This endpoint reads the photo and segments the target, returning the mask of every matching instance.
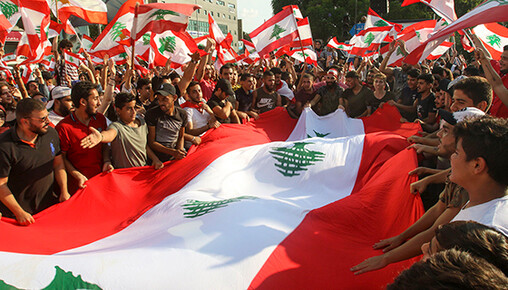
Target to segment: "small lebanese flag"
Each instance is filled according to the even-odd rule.
[[[257,62],[260,58],[259,54],[257,52],[255,47],[253,43],[244,39],[241,39],[241,40],[244,44],[245,51],[243,61],[249,64],[251,64]]]
[[[403,27],[401,24],[399,24],[387,21],[378,15],[375,11],[370,8],[369,8],[365,23],[365,25],[364,29],[367,29],[373,27],[377,27],[392,26],[395,30],[396,31],[401,31]]]
[[[405,59],[406,63],[414,65],[429,56],[431,52],[439,46],[442,42],[446,40],[449,35],[459,30],[483,24],[487,21],[492,22],[504,22],[508,21],[508,4],[506,1],[496,0],[487,0],[452,23],[433,34],[428,40],[410,53]]]
[[[47,33],[49,29],[50,19],[50,10],[46,0],[18,0],[19,10],[21,12],[21,16],[24,28],[24,34],[27,38],[23,41],[23,45],[18,45],[16,55],[24,55],[31,60],[38,58],[37,51],[38,49],[45,40],[47,40]]]
[[[52,54],[44,57],[40,62],[48,71],[54,71],[55,66],[56,64],[54,60],[54,55]]]
[[[169,30],[160,34],[152,34],[150,44],[155,54],[154,64],[157,66],[164,66],[168,58],[171,58],[172,63],[175,63],[181,65],[185,64],[191,60],[190,54],[191,54],[198,50],[196,43],[186,31],[180,32]]]
[[[265,22],[259,27],[249,34],[249,35],[259,54],[262,57],[274,50],[289,44],[298,36],[298,28],[296,20],[293,13],[293,9],[286,8]]]
[[[207,39],[211,36],[209,35],[205,35],[200,37],[194,38],[194,40],[199,49],[205,49],[207,43]]]
[[[286,54],[291,57],[302,62],[305,62],[309,64],[317,65],[317,57],[316,53],[312,49],[304,48],[303,53],[301,49],[296,49],[292,50],[288,53]]]
[[[351,38],[350,43],[352,47],[350,54],[355,55],[361,55],[368,51],[377,50],[381,43],[383,42],[390,32],[392,28],[391,26],[385,26],[383,27],[373,27],[361,31],[356,35]]]
[[[67,50],[64,50],[64,58],[66,63],[76,67],[78,69],[81,64],[81,63],[85,61],[85,58],[78,54],[73,53]]]
[[[478,37],[482,42],[491,55],[495,60],[499,60],[503,51],[504,46],[508,45],[508,29],[505,27],[497,23],[489,23],[476,26],[473,31]]]
[[[226,38],[218,25],[211,14],[209,12],[208,16],[209,30],[209,36],[216,41],[217,45],[222,45],[222,44],[226,39]]]
[[[33,75],[33,71],[37,68],[37,65],[33,64],[29,64],[25,66],[21,75],[22,80],[25,85],[30,81],[35,79]]]
[[[313,44],[313,39],[308,17],[305,18],[297,22],[298,27],[298,31],[299,37],[298,37],[291,42],[290,46],[293,47],[299,47],[312,46]],[[300,41],[301,38],[301,43]]]
[[[453,43],[448,41],[446,41],[442,43],[433,51],[431,53],[427,58],[427,59],[432,60],[438,59],[439,58],[450,49],[453,45]]]
[[[83,34],[81,42],[81,47],[79,51],[80,53],[84,51],[89,51],[93,45],[94,40],[89,36],[85,34]]]
[[[70,16],[73,15],[77,17],[85,20],[89,23],[100,24],[107,24],[107,7],[104,1],[98,0],[64,0],[66,1],[57,0],[58,9],[58,13],[56,13],[56,7],[53,0],[51,1],[47,0],[53,3],[53,5],[50,4],[51,9],[56,16],[57,14],[62,23],[66,23]]]
[[[8,289],[303,289],[369,289],[382,289],[417,259],[403,261],[369,273],[367,278],[359,278],[350,271],[351,266],[380,253],[371,247],[374,242],[396,235],[414,223],[424,212],[420,197],[409,193],[409,185],[418,178],[407,173],[417,167],[417,158],[414,150],[407,150],[407,137],[417,133],[420,125],[412,123],[400,124],[397,108],[385,105],[369,117],[353,120],[340,110],[325,116],[318,116],[307,107],[298,121],[290,118],[282,107],[260,115],[260,119],[236,126],[221,126],[208,132],[199,146],[191,148],[184,159],[167,163],[164,168],[156,171],[152,167],[130,168],[97,175],[86,182],[86,188],[80,190],[67,200],[33,216],[36,222],[26,227],[16,226],[12,219],[2,217],[0,224],[0,285]]]
[[[139,39],[144,33],[151,32],[158,34],[170,30],[181,32],[185,31],[187,27],[189,18],[195,10],[200,9],[202,6],[190,4],[160,3],[153,3],[149,4],[143,4],[138,7],[136,27],[133,29],[135,33],[135,40]]]
[[[401,6],[403,7],[409,5],[416,3],[422,3],[428,6],[439,16],[446,19],[446,21],[450,23],[456,20],[457,18],[455,11],[454,4],[454,0],[404,0]]]
[[[301,11],[297,5],[287,5],[282,8],[282,10],[287,9],[292,9],[294,15],[297,20],[301,20],[305,18],[303,16],[301,12]]]
[[[120,8],[111,22],[106,27],[94,42],[93,46],[90,50],[90,54],[100,59],[104,58],[106,54],[110,56],[126,52],[123,46],[118,43],[127,40],[131,37],[130,31],[133,26],[134,18],[134,8],[136,3],[142,4],[144,0],[127,0]]]
[[[11,61],[15,61],[17,58],[16,54],[12,53],[8,53],[10,54],[6,54],[2,57],[2,61],[7,62]]]
[[[343,43],[342,42],[338,42],[336,37],[335,37],[331,39],[327,45],[327,46],[335,49],[339,49],[342,50],[347,51],[351,50],[352,45]]]

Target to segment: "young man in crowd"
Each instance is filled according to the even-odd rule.
[[[192,81],[187,88],[187,92],[189,100],[182,104],[181,107],[187,112],[188,120],[185,130],[185,148],[188,149],[192,145],[199,145],[201,142],[201,136],[208,130],[212,128],[217,128],[221,125],[216,119],[213,112],[203,100],[201,88],[198,82]]]
[[[170,84],[166,84],[165,89],[161,89],[155,92],[156,97],[159,105],[151,109],[146,112],[145,120],[148,126],[148,144],[160,161],[164,162],[175,159],[178,160],[182,159],[186,156],[186,152],[184,148],[184,138],[185,130],[188,120],[187,114],[184,109],[175,106],[177,95],[175,87]]]
[[[367,116],[368,112],[368,100],[375,98],[373,91],[364,86],[361,85],[360,79],[360,75],[355,71],[351,71],[346,74],[346,83],[348,87],[344,92],[342,97],[344,98],[346,106],[346,111],[349,117],[353,118],[357,118]]]
[[[247,114],[251,118],[257,119],[260,116],[256,112],[252,111],[253,94],[255,87],[254,82],[254,77],[249,73],[244,73],[240,75],[240,83],[241,87],[236,90],[235,91],[236,98],[238,102],[238,108],[236,109],[240,112]]]
[[[47,104],[46,108],[49,110],[49,118],[51,123],[55,126],[62,120],[69,115],[72,110],[74,109],[72,100],[71,95],[71,89],[68,87],[56,86],[51,92],[51,100]]]
[[[69,199],[70,195],[67,189],[67,177],[60,147],[60,142],[57,131],[49,126],[48,112],[42,102],[32,99],[24,99],[17,104],[16,113],[16,125],[0,136],[0,213],[8,217],[15,218],[20,225],[28,225],[35,222],[33,215],[54,204]],[[54,182],[56,178],[60,192],[54,192]]]
[[[280,107],[282,102],[281,97],[276,91],[275,78],[275,74],[271,71],[267,71],[263,73],[263,86],[257,89],[253,93],[253,97],[252,108],[255,112],[264,113],[268,111],[272,110],[276,107]]]
[[[104,171],[109,171],[113,170],[110,159],[109,152],[109,147],[106,145],[85,149],[80,146],[80,141],[91,133],[91,126],[101,132],[107,128],[105,116],[97,111],[101,102],[95,85],[90,82],[84,81],[78,83],[73,86],[71,96],[75,110],[58,123],[56,127],[60,138],[62,151],[66,169],[69,176],[69,191],[73,194],[79,188],[84,188],[87,180]],[[114,86],[111,82],[108,86]]]
[[[508,120],[503,118],[497,118],[486,116],[476,120],[469,120],[459,124],[454,129],[457,146],[455,151],[451,158],[451,169],[450,180],[466,189],[469,194],[469,203],[454,217],[453,221],[475,221],[485,225],[493,227],[508,236],[508,163],[508,149]]]
[[[138,117],[136,111],[136,100],[133,94],[127,93],[119,93],[115,98],[115,107],[119,120],[112,123],[107,130],[100,132],[92,127],[90,128],[92,133],[81,140],[81,145],[84,149],[91,148],[101,143],[111,143],[111,160],[114,168],[123,168],[138,167],[147,165],[147,157],[151,160],[155,169],[163,168],[163,164],[150,148],[147,143],[148,128],[144,120]]]
[[[396,102],[398,103],[397,107],[403,118],[409,122],[413,122],[416,118],[416,114],[414,111],[413,106],[419,95],[417,88],[417,84],[418,80],[417,79],[421,72],[417,69],[412,69],[407,72],[407,86],[402,89],[400,97]]]
[[[421,246],[431,240],[437,227],[441,225],[449,222],[455,217],[462,207],[468,200],[468,194],[463,188],[452,181],[447,180],[445,188],[439,197],[439,201],[432,207],[416,222],[402,233],[394,237],[383,240],[373,245],[373,249],[383,249],[384,254],[372,257],[351,268],[356,274],[360,274],[382,268],[390,264],[411,258],[421,254]],[[475,108],[467,108],[466,110],[453,113],[454,114],[444,111],[439,111],[442,114],[443,126],[440,130],[439,135],[440,143],[437,149],[438,154],[446,158],[450,158],[455,151],[456,145],[456,137],[453,132],[454,126],[458,123],[471,118],[478,118],[484,115],[484,112]]]
[[[295,105],[295,109],[297,116],[300,116],[303,109],[306,104],[313,100],[317,92],[316,91],[313,86],[314,82],[314,76],[310,74],[305,74],[302,76],[301,85],[301,89],[297,92],[295,97],[296,101]]]
[[[207,103],[209,107],[213,112],[217,120],[221,123],[234,123],[239,124],[240,120],[234,106],[230,101],[231,98],[234,98],[234,93],[233,89],[229,80],[222,78],[217,82],[213,95]]]
[[[315,95],[313,99],[304,106],[308,107],[312,107],[316,114],[323,116],[333,112],[339,108],[339,106],[344,107],[345,104],[343,98],[343,90],[338,83],[338,78],[339,72],[335,69],[329,69],[325,77],[325,81],[326,85],[321,87],[317,90]]]

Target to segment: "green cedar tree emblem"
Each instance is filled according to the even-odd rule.
[[[226,207],[230,203],[234,202],[238,202],[247,199],[257,199],[256,197],[250,196],[239,196],[241,197],[227,199],[216,201],[208,201],[188,200],[187,203],[181,206],[188,212],[183,213],[185,218],[194,218],[213,212],[219,208]]]
[[[270,37],[270,40],[274,38],[278,39],[277,40],[281,38],[280,35],[282,33],[286,31],[286,30],[277,24],[276,23],[273,29],[272,33]]]
[[[390,26],[388,25],[390,24],[385,21],[381,19],[377,21],[374,24],[375,27],[377,27]]]
[[[159,39],[160,45],[159,49],[158,49],[161,54],[162,54],[166,51],[171,52],[169,53],[174,53],[174,52],[176,48],[176,37],[174,36],[167,36],[169,37],[164,37]]]
[[[0,9],[1,11],[6,17],[8,20],[13,15],[19,11],[18,8],[18,6],[13,3],[12,3],[1,1],[0,4]]]
[[[127,36],[121,31],[124,29],[126,29],[126,25],[124,23],[120,22],[117,22],[112,26],[111,31],[112,40],[114,40],[118,38],[121,40],[125,39]]]
[[[306,171],[308,166],[313,165],[317,162],[324,160],[325,154],[318,151],[312,151],[305,148],[306,145],[314,143],[308,142],[295,142],[292,147],[273,147],[271,153],[273,158],[279,162],[274,164],[274,165],[280,169],[276,169],[284,176],[291,177],[300,175],[300,171]]]
[[[45,290],[70,289],[79,289],[100,290],[101,288],[97,285],[83,281],[81,275],[74,276],[72,272],[67,272],[62,269],[58,266],[55,266],[56,270],[55,276],[49,285],[42,289]],[[20,288],[18,288],[8,284],[1,280],[0,281],[0,290],[16,290]]]
[[[403,54],[401,48],[399,47],[397,47],[396,51],[396,55],[402,55]]]
[[[309,57],[309,55],[305,53],[305,54],[301,52],[298,52],[298,54],[304,58]]]
[[[160,9],[156,11],[149,17],[151,18],[155,16],[156,17],[155,20],[164,20],[165,15],[168,15],[179,16],[180,14],[176,12],[168,10],[160,10]]]
[[[487,36],[488,43],[492,46],[497,45],[499,47],[501,47],[501,38],[498,36],[494,34],[494,35]]]
[[[415,32],[419,39],[421,39],[421,33],[418,31]]]
[[[374,41],[375,37],[371,32],[370,33],[366,35],[364,42],[369,46],[370,46],[373,41]]]
[[[148,45],[150,44],[150,40],[151,36],[150,33],[145,33],[142,37],[143,45]]]
[[[73,57],[69,55],[69,60],[70,62],[74,62],[74,58]]]
[[[315,135],[315,137],[323,138],[329,135],[331,133],[320,133],[314,130],[313,131]],[[307,138],[312,138],[312,136],[308,134],[307,133]]]
[[[118,57],[126,59],[128,57],[127,53],[123,52],[124,53],[120,53],[118,56]]]

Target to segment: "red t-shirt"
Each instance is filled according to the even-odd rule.
[[[490,109],[489,112],[492,116],[503,118],[508,118],[508,108],[494,92],[492,104]],[[491,63],[493,67],[496,71],[501,77],[501,79],[505,87],[508,88],[508,74],[501,74],[500,71],[500,66],[498,61],[492,60]]]
[[[212,97],[213,91],[215,87],[215,83],[214,81],[210,79],[208,80],[202,79],[199,83],[200,86],[203,94],[203,98],[207,101]]]
[[[81,140],[90,134],[91,132],[89,128],[93,127],[100,131],[106,130],[107,126],[105,117],[102,114],[98,113],[90,119],[89,125],[87,126],[80,122],[73,112],[59,122],[56,127],[58,133],[60,138],[61,150],[67,153],[66,156],[68,160],[72,163],[75,168],[89,179],[102,171],[103,160],[102,151],[102,147],[100,144],[88,149],[83,149],[80,144]],[[69,178],[70,180],[74,178]]]

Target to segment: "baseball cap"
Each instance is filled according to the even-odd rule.
[[[52,89],[50,94],[51,96],[51,100],[47,103],[46,107],[48,110],[52,108],[54,104],[54,100],[66,97],[71,95],[71,88],[63,86],[56,86],[56,87]]]
[[[232,96],[235,95],[231,84],[229,80],[223,79],[219,79],[216,85],[215,90],[219,89],[219,88],[226,93],[226,95]]]
[[[477,108],[473,107],[467,107],[465,108],[460,110],[453,113],[450,112],[442,109],[439,110],[439,114],[443,120],[452,125],[455,125],[460,122],[463,121],[468,118],[475,118],[480,117],[485,115],[485,112],[484,112]]]
[[[174,86],[172,84],[168,83],[165,83],[161,85],[160,89],[155,92],[155,94],[159,94],[163,96],[167,96],[172,95],[172,96],[176,95],[176,90]]]

